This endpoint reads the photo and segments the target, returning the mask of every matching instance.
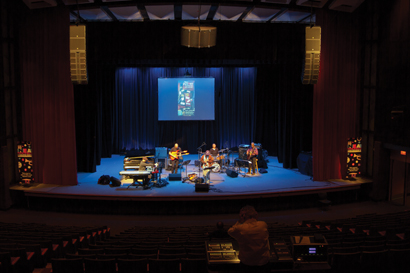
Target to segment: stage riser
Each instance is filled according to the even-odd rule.
[[[285,196],[265,198],[258,197],[242,199],[214,200],[184,201],[147,201],[115,200],[69,199],[26,196],[23,202],[30,210],[48,211],[78,213],[97,214],[126,215],[194,215],[217,214],[226,214],[237,213],[240,208],[246,205],[253,205],[259,212],[309,208],[320,207],[317,194]],[[328,193],[328,199],[331,200],[333,205],[357,202],[368,200],[368,185],[358,190],[354,190],[331,192]]]

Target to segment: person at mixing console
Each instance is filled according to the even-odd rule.
[[[232,237],[237,240],[239,247],[239,258],[241,265],[242,272],[269,272],[269,261],[270,257],[269,244],[268,240],[269,236],[268,227],[266,222],[257,220],[258,215],[253,206],[245,206],[240,211],[240,216],[238,221],[228,230],[228,234]]]

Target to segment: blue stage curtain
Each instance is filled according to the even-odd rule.
[[[183,149],[193,153],[197,153],[197,147],[206,141],[208,150],[214,142],[219,148],[236,147],[241,144],[249,144],[254,139],[255,115],[255,88],[256,68],[220,68],[144,68],[117,68],[115,76],[116,81],[114,97],[112,101],[113,105],[112,131],[113,139],[113,153],[119,153],[124,150],[139,149],[145,150],[163,146],[170,147],[177,142]],[[215,121],[158,121],[158,78],[165,77],[180,77],[188,70],[193,77],[215,77]]]

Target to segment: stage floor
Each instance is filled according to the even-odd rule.
[[[196,192],[194,183],[188,181],[184,183],[180,181],[169,181],[168,185],[160,188],[154,187],[145,190],[141,187],[128,186],[132,183],[131,179],[121,180],[121,186],[117,187],[96,184],[101,175],[109,175],[122,179],[119,173],[123,168],[123,155],[113,155],[112,158],[104,158],[95,173],[78,173],[78,186],[65,186],[45,184],[35,184],[28,188],[18,185],[12,186],[10,190],[23,190],[26,196],[84,199],[115,200],[148,200],[152,201],[159,200],[163,201],[182,200],[197,200],[258,198],[314,194],[320,192],[342,191],[359,189],[362,184],[372,182],[362,178],[358,178],[354,181],[345,180],[313,181],[311,177],[300,173],[297,169],[284,169],[275,157],[268,157],[268,166],[267,173],[254,175],[244,175],[246,170],[242,168],[240,174],[235,178],[230,177],[223,173],[211,173],[211,180],[209,192]],[[198,173],[198,167],[193,163],[198,159],[198,155],[186,155],[183,160],[192,160],[186,169],[180,170],[182,178],[187,173]],[[161,178],[168,181],[169,172],[164,169]]]

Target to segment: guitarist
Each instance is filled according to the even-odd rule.
[[[249,160],[248,173],[246,174],[251,174],[251,167],[252,169],[252,175],[253,175],[257,174],[255,172],[256,163],[258,154],[258,150],[255,146],[253,141],[251,144],[251,146],[247,151],[247,153],[246,151],[248,162]]]
[[[205,154],[201,157],[201,161],[203,170],[204,182],[207,184],[211,183],[210,182],[210,173],[211,169],[205,169],[208,167],[212,167],[214,160],[208,149]]]
[[[172,147],[169,153],[171,161],[171,173],[176,174],[178,169],[179,159],[181,156],[181,149],[176,142],[173,148]]]

